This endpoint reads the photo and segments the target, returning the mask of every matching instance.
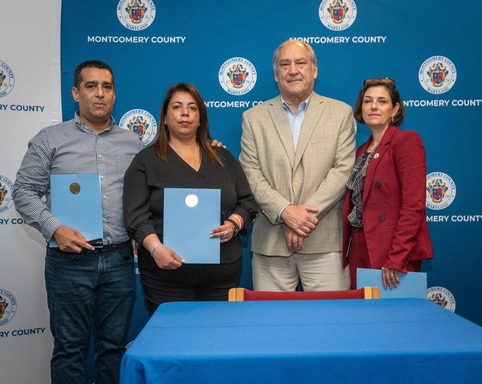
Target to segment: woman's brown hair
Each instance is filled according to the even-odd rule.
[[[188,83],[178,83],[178,84],[171,86],[167,91],[161,107],[160,116],[160,127],[158,136],[155,142],[152,144],[156,151],[156,153],[161,160],[167,160],[167,152],[169,147],[170,133],[165,121],[169,104],[173,96],[177,92],[182,92],[189,93],[194,99],[199,111],[200,117],[200,122],[196,134],[196,142],[200,145],[201,151],[207,153],[210,160],[223,166],[223,164],[221,159],[211,144],[212,138],[210,134],[207,110],[203,99],[199,91],[192,85]]]
[[[364,97],[367,90],[372,87],[379,86],[384,86],[387,90],[389,94],[391,101],[393,105],[399,104],[399,109],[397,113],[392,120],[391,124],[398,126],[402,124],[405,114],[405,108],[402,101],[399,93],[395,86],[395,82],[393,79],[385,78],[375,78],[373,79],[365,80],[364,84],[358,95],[355,105],[354,110],[354,114],[355,120],[359,123],[363,124],[365,123],[362,116],[362,106]]]

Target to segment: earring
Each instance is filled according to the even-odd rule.
[[[394,117],[392,115],[391,120],[392,124],[394,121]]]

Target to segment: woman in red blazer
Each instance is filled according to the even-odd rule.
[[[356,288],[356,268],[366,268],[381,269],[384,288],[395,288],[399,282],[399,272],[420,271],[422,259],[428,259],[434,257],[426,220],[425,203],[426,167],[424,146],[417,132],[400,130],[396,127],[402,123],[405,112],[404,105],[392,79],[372,79],[366,81],[358,96],[353,113],[357,122],[366,124],[371,129],[371,138],[357,150],[357,159],[348,182],[348,186],[343,205],[343,251],[345,267],[349,263],[352,288]]]

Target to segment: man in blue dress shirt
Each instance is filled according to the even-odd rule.
[[[54,347],[51,363],[51,383],[84,383],[84,361],[88,350],[90,331],[92,327],[95,349],[95,383],[118,383],[120,364],[125,347],[130,318],[135,298],[135,283],[132,245],[124,227],[122,205],[122,197],[124,173],[133,158],[143,145],[137,135],[116,125],[111,114],[115,98],[114,76],[110,66],[100,61],[92,60],[80,64],[75,70],[72,94],[79,108],[72,120],[44,128],[30,141],[16,179],[13,195],[16,208],[27,223],[40,231],[47,240],[55,240],[58,247],[47,247],[45,270],[47,296],[50,315],[50,325],[54,340]],[[97,250],[76,228],[72,228],[59,221],[50,211],[50,174],[75,174],[79,173],[96,173],[101,175],[103,230],[103,247]]]

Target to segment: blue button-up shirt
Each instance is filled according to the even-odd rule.
[[[50,174],[97,173],[101,175],[102,193],[103,227],[103,244],[114,244],[123,242],[129,239],[124,224],[122,205],[123,183],[125,171],[134,157],[143,146],[142,142],[137,135],[116,125],[113,119],[110,126],[99,134],[94,133],[79,117],[76,112],[74,119],[42,129],[28,144],[28,148],[16,177],[13,193],[13,197],[17,211],[22,215],[26,223],[38,229],[46,239],[50,239],[55,231],[63,224],[50,212]]]
[[[282,99],[283,106],[286,112],[290,128],[292,135],[294,147],[296,152],[297,145],[301,131],[302,124],[304,119],[307,107],[309,101],[309,97],[308,99],[304,101],[300,104],[297,112],[293,112],[286,102]]]

